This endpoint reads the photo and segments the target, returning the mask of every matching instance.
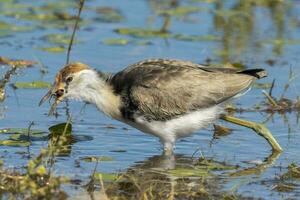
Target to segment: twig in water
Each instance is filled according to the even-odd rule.
[[[264,90],[262,91],[263,93],[267,98],[270,104],[275,107],[279,107],[279,106],[275,100],[268,94],[270,93],[268,93]]]
[[[283,98],[290,85],[291,81],[293,78],[293,72],[291,67],[290,66],[289,75],[288,82],[285,84],[284,89],[280,98],[281,100]]]
[[[275,85],[275,79],[273,79],[269,92],[269,95],[272,96],[273,89]]]
[[[67,52],[67,56],[66,63],[67,64],[69,63],[70,55],[70,54],[72,47],[75,36],[76,31],[78,27],[79,20],[80,18],[81,12],[83,8],[85,0],[79,0],[79,7],[78,12],[76,17],[76,21],[74,27],[71,37],[68,48]]]
[[[91,175],[91,178],[89,182],[86,186],[87,186],[87,191],[89,194],[91,199],[93,200],[96,198],[94,198],[95,182],[95,176],[96,172],[99,162],[98,158],[94,169]]]

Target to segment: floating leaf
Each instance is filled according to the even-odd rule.
[[[72,133],[72,124],[70,123],[66,124],[68,123],[61,123],[50,127],[49,130],[51,134],[57,135],[61,135],[63,134],[67,136],[67,135],[71,135]]]
[[[2,128],[4,129],[0,129],[0,133],[9,134],[26,134],[27,136],[28,132],[28,128]],[[39,134],[43,134],[44,132],[40,130],[30,130],[30,134],[34,135]]]
[[[100,157],[94,156],[87,156],[80,159],[86,162],[98,162],[96,161],[101,162],[107,162],[115,160],[111,157],[105,156],[98,156]]]
[[[221,38],[217,36],[211,35],[203,35],[205,36],[197,35],[189,35],[177,34],[172,37],[177,40],[188,41],[221,41]]]
[[[17,146],[26,147],[31,145],[32,144],[28,141],[23,141],[7,140],[0,140],[0,145],[7,146]]]
[[[57,1],[53,2],[48,2],[40,7],[41,10],[51,11],[52,12],[54,10],[59,10],[63,11],[67,9],[74,8],[76,8],[77,4],[75,1]]]
[[[1,31],[6,30],[4,31],[19,32],[29,31],[33,30],[33,27],[27,26],[18,26],[13,24],[0,21],[0,29]]]
[[[114,181],[118,178],[118,174],[110,173],[104,173],[96,172],[94,175],[94,176],[96,179],[100,179],[100,178],[104,181],[110,181],[108,182]]]
[[[175,168],[177,169],[172,169],[168,171],[171,175],[179,177],[206,177],[211,175],[209,173],[208,170],[200,169],[194,168],[196,169],[190,168]]]
[[[129,41],[128,39],[120,38],[109,38],[111,39],[107,39],[103,40],[103,44],[108,45],[126,45],[130,42]]]
[[[237,169],[237,166],[235,166],[229,165],[223,162],[218,162],[211,159],[201,158],[200,158],[197,164],[197,168],[200,168],[208,170],[230,170]]]
[[[121,14],[120,10],[110,7],[98,7],[97,9],[96,7],[96,12],[100,15],[96,17],[95,20],[103,22],[109,22],[107,23],[118,22],[122,22],[120,21],[124,20],[124,16]]]
[[[215,11],[215,14],[220,17],[226,17],[239,16],[243,16],[251,18],[251,16],[247,13],[239,10],[235,10],[231,9],[233,10],[219,10]]]
[[[179,6],[177,7],[172,9],[160,10],[158,13],[158,14],[163,15],[179,16],[183,16],[201,11],[201,8],[200,7],[188,6]]]
[[[115,29],[115,32],[122,35],[129,35],[135,37],[147,38],[150,37],[158,37],[167,38],[171,36],[171,34],[167,32],[164,32],[160,30],[156,29],[151,29],[133,28],[117,28],[119,29]]]
[[[58,47],[47,47],[39,48],[40,50],[49,52],[54,53],[60,53],[65,51],[65,48],[61,46],[56,46]]]
[[[69,44],[70,40],[70,35],[64,34],[49,34],[44,37],[47,41],[48,41],[52,43],[59,44]],[[73,43],[78,43],[78,41],[76,40],[74,40]]]
[[[47,82],[39,81],[34,81],[32,82],[17,82],[12,84],[13,87],[17,89],[33,89],[50,88],[51,86],[51,84]]]
[[[298,45],[300,44],[300,40],[298,39],[272,39],[268,40],[262,41],[259,43],[265,44],[269,44],[281,46],[279,45]]]

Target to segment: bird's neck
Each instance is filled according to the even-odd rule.
[[[112,87],[107,80],[107,77],[104,76],[104,74],[99,74],[98,72],[94,71],[87,77],[86,82],[86,84],[84,88],[84,91],[79,91],[80,94],[84,101],[91,103],[96,105],[98,109],[102,111],[105,114],[113,118],[118,119],[121,117],[120,109],[121,101],[120,97],[115,94]]]

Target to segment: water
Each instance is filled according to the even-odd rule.
[[[172,58],[188,60],[198,63],[218,64],[223,63],[241,63],[249,67],[261,67],[266,69],[270,75],[259,83],[270,83],[276,78],[273,96],[280,97],[287,82],[290,68],[295,74],[299,74],[300,17],[299,19],[300,4],[297,0],[283,3],[279,1],[250,1],[257,3],[252,5],[244,1],[233,0],[223,1],[178,1],[178,5],[200,8],[199,12],[182,16],[171,16],[169,31],[173,34],[181,34],[187,36],[213,36],[215,40],[188,41],[157,37],[139,38],[118,34],[114,30],[118,28],[145,28],[160,29],[163,23],[163,17],[157,15],[161,1],[139,0],[123,1],[119,0],[107,1],[87,1],[82,16],[83,22],[75,37],[79,42],[74,44],[71,54],[71,61],[80,61],[102,71],[115,72],[130,64],[146,58]],[[148,162],[160,155],[162,151],[158,140],[99,113],[93,105],[86,105],[82,111],[83,103],[70,102],[70,109],[73,119],[73,135],[92,136],[92,140],[81,141],[73,144],[70,155],[56,158],[55,173],[82,180],[81,186],[88,181],[90,175],[94,169],[95,163],[80,161],[83,156],[111,156],[114,161],[100,163],[96,170],[105,173],[125,172],[128,168],[138,168],[136,163],[143,163],[146,167]],[[47,34],[71,34],[73,20],[30,20],[21,15],[12,17],[10,11],[19,6],[18,13],[52,13],[57,7],[42,10],[42,6],[55,1],[42,1],[37,4],[33,1],[0,1],[0,21],[33,28],[24,32],[10,31],[11,37],[0,37],[1,56],[17,59],[35,60],[41,63],[34,67],[20,70],[11,79],[9,83],[38,80],[52,82],[57,71],[66,63],[66,52],[54,53],[41,50],[42,47],[65,45],[52,43],[43,39]],[[281,115],[276,113],[265,123],[284,149],[283,153],[269,165],[257,173],[232,178],[226,170],[214,172],[223,191],[233,191],[244,196],[269,199],[290,198],[297,198],[300,192],[299,181],[292,192],[278,192],[274,187],[276,178],[287,170],[287,166],[291,163],[299,164],[298,147],[300,139],[296,112],[292,111]],[[224,161],[233,166],[237,165],[244,169],[255,166],[254,162],[261,162],[271,156],[271,147],[251,130],[222,122],[221,123],[234,129],[232,134],[213,141],[212,127],[200,131],[188,138],[178,141],[176,148],[176,156],[191,157],[195,151],[199,150],[196,156],[203,156],[220,162]],[[61,107],[57,118],[47,116],[49,105],[38,107],[39,100],[45,94],[46,89],[14,89],[7,84],[6,90],[7,94],[5,101],[0,104],[0,128],[27,128],[30,122],[34,122],[33,128],[45,131],[52,125],[66,121],[65,109]],[[41,148],[47,147],[48,141],[35,141],[29,148],[1,146],[0,155],[7,168],[21,168],[29,161],[26,157],[29,151],[32,156],[38,154]],[[253,88],[249,93],[234,102],[238,107],[250,108],[266,100],[260,88]],[[94,19],[100,16],[94,9],[102,6],[117,8],[124,18],[120,21],[109,23]],[[241,118],[263,123],[271,113],[261,112],[244,112],[236,115]],[[285,96],[295,101],[299,93],[299,82],[297,76],[290,84]],[[124,38],[130,41],[127,45],[107,45],[102,41],[112,38]],[[82,186],[75,192],[76,186],[66,185],[66,190],[69,195],[86,192]],[[63,12],[77,13],[71,2]],[[42,75],[39,68],[43,65],[47,67],[48,73]],[[1,74],[7,70],[8,66],[1,66]],[[141,42],[150,42],[150,45],[140,45]],[[3,133],[1,139],[8,138]],[[162,0],[167,6],[170,2]],[[163,157],[157,164],[163,163]],[[63,4],[69,1],[58,1]],[[74,166],[79,162],[80,166]]]

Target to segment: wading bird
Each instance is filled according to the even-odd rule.
[[[51,113],[63,99],[72,99],[95,104],[99,110],[110,117],[125,123],[142,131],[158,137],[163,145],[164,151],[167,155],[172,153],[176,139],[188,136],[195,131],[205,127],[216,120],[222,113],[224,103],[231,99],[244,93],[249,89],[254,81],[266,76],[266,71],[262,69],[257,69],[239,70],[224,68],[210,68],[187,61],[158,59],[151,59],[136,63],[115,74],[108,74],[97,71],[82,63],[71,63],[62,68],[57,74],[53,86],[41,100],[40,105],[50,97],[55,97],[55,101],[50,108]]]

